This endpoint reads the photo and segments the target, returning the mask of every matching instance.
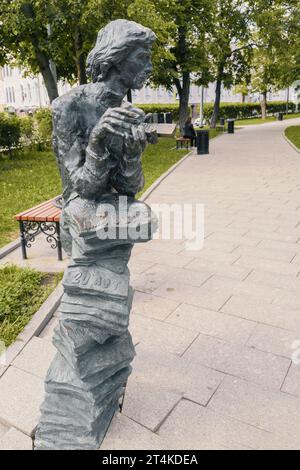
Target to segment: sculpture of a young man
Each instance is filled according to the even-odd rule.
[[[148,140],[154,141],[154,135],[148,129],[144,112],[123,101],[128,89],[140,89],[151,72],[151,49],[155,36],[151,30],[136,23],[123,20],[117,20],[110,23],[99,32],[95,47],[90,53],[87,60],[88,70],[93,82],[73,89],[53,102],[53,143],[63,183],[63,208],[61,222],[62,245],[72,258],[63,278],[64,292],[60,306],[60,322],[54,333],[53,342],[57,349],[57,353],[49,369],[45,382],[45,398],[41,408],[41,415],[35,438],[35,449],[98,449],[122,396],[126,381],[131,371],[130,363],[135,353],[128,327],[132,296],[127,265],[134,242],[147,241],[151,236],[155,221],[148,206],[133,199],[144,183],[140,158]],[[117,236],[107,236],[108,232]]]

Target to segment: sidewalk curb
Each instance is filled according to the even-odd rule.
[[[5,368],[0,370],[0,377],[28,343],[34,336],[38,336],[53,316],[59,305],[63,292],[62,282],[61,281],[54,290],[40,307],[16,339],[6,350],[0,357],[0,364]]]
[[[300,153],[300,149],[295,146],[288,138],[285,134],[285,132],[282,133],[282,134],[284,138],[291,147],[298,153]]]
[[[7,255],[11,252],[20,247],[21,244],[20,239],[16,239],[11,242],[7,244],[3,247],[0,250],[0,259],[4,258]]]

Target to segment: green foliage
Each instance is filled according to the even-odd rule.
[[[278,0],[274,1],[258,0],[249,0],[251,8],[251,17],[255,27],[252,34],[255,45],[253,58],[251,66],[251,90],[263,93],[284,88],[291,85],[299,77],[300,67],[300,57],[299,53],[300,39],[299,29],[300,19],[300,5],[299,1],[291,0]]]
[[[9,151],[13,148],[18,146],[20,141],[21,135],[21,130],[20,119],[15,116],[10,116],[4,113],[0,113],[0,148],[8,149]]]
[[[174,122],[178,122],[179,116],[179,105],[177,104],[165,104],[159,103],[157,104],[134,104],[134,105],[143,110],[146,114],[149,113],[172,113]],[[190,113],[191,112],[191,108],[189,107],[188,109]]]
[[[285,134],[288,139],[299,149],[300,149],[300,127],[299,125],[297,126],[291,126],[285,129]]]
[[[20,118],[19,117],[21,133],[21,138],[22,144],[27,146],[32,144],[33,143],[34,133],[34,122],[32,117],[30,116],[25,116]]]
[[[5,265],[0,270],[0,340],[4,341],[6,347],[10,345],[15,339],[48,296],[57,284],[62,275],[52,275],[50,278],[49,274],[40,272],[29,268],[21,268],[14,265]]]
[[[236,120],[236,126],[239,126],[263,124],[277,120],[277,116],[275,115],[270,115],[264,119],[261,117],[254,118],[256,117]],[[300,117],[300,113],[295,113],[291,114],[284,114],[283,117],[284,120],[294,119],[295,118]]]
[[[34,114],[34,119],[36,126],[36,141],[39,150],[43,150],[45,148],[49,145],[51,141],[52,131],[52,113],[51,108],[42,108],[37,110]]]
[[[261,115],[261,107],[260,103],[220,103],[220,117],[227,118],[243,119],[247,118],[256,117]],[[274,114],[280,112],[280,111],[285,112],[286,108],[286,102],[282,101],[276,102],[269,102],[267,105],[267,112],[270,114]],[[206,119],[210,119],[213,113],[213,103],[205,103],[204,106],[204,116]],[[289,108],[290,112],[294,112],[295,108],[295,104],[289,101]]]

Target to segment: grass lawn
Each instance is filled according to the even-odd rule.
[[[54,289],[62,277],[62,274],[51,274],[39,272],[29,268],[21,268],[14,265],[5,265],[0,271],[0,340],[4,342],[7,348],[13,342],[29,321],[33,315]]]
[[[299,149],[300,149],[300,125],[296,126],[291,126],[285,129],[285,134],[288,139]]]
[[[252,118],[236,120],[235,123],[238,126],[252,125],[263,124],[269,122],[276,121],[278,117],[274,116],[270,116],[265,119],[260,118]],[[289,119],[300,117],[300,113],[296,113],[294,114],[290,114],[286,115],[286,114],[283,116],[284,120]]]
[[[15,152],[12,158],[0,154],[0,202],[1,206],[0,219],[0,247],[19,236],[18,235],[18,223],[12,218],[15,214],[42,202],[61,193],[61,185],[60,178],[54,155],[51,151],[41,152],[33,151]],[[174,150],[175,142],[174,138],[160,138],[157,145],[149,145],[146,150],[142,158],[145,178],[145,186],[144,191],[164,172],[186,154],[186,150]]]

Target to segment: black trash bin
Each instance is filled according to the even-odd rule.
[[[197,136],[197,154],[200,155],[209,154],[209,131],[207,130],[199,130],[196,132]]]
[[[158,123],[165,123],[165,118],[164,113],[158,113]]]
[[[233,134],[234,132],[234,124],[235,120],[233,119],[227,119],[227,131],[229,134]]]
[[[166,123],[168,123],[172,124],[173,122],[173,116],[172,112],[168,112],[170,113],[166,113],[165,118],[166,116]]]
[[[277,118],[280,122],[281,121],[283,120],[283,112],[279,112]]]

